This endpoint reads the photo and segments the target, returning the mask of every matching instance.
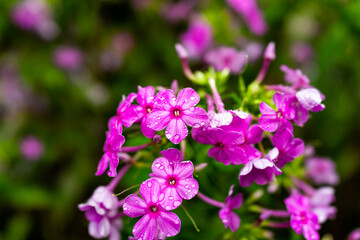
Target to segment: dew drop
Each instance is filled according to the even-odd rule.
[[[166,133],[166,137],[169,139],[173,136],[169,133]]]
[[[171,196],[167,199],[172,200],[175,198]]]
[[[195,109],[194,107],[190,107],[190,109],[189,110],[193,112]]]
[[[151,187],[152,185],[153,184],[149,181],[147,185],[149,186],[147,187]]]
[[[196,123],[192,126],[195,128],[199,128],[200,126],[200,124],[198,123]]]
[[[189,185],[187,185],[184,187],[188,189],[189,187]]]
[[[158,168],[162,165],[159,163],[158,163],[154,165],[156,166],[154,167]]]
[[[174,221],[175,224],[179,224],[179,221],[177,220]]]
[[[169,211],[171,210],[171,207],[170,206],[166,206],[166,210]]]
[[[176,140],[180,138],[180,135],[176,134],[174,137],[175,141]]]
[[[173,205],[176,207],[180,206],[181,204],[181,202],[179,201],[175,201]]]
[[[161,171],[164,167],[162,166],[160,166]]]
[[[193,184],[192,187],[193,188],[197,187]]]
[[[191,98],[190,96],[190,100],[193,100],[191,101],[195,100],[195,98],[193,95]]]

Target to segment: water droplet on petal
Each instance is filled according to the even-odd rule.
[[[161,171],[164,167],[162,166],[160,166]]]
[[[192,187],[195,188],[196,187],[193,183]]]
[[[175,198],[171,196],[167,199],[172,200]]]
[[[176,134],[174,137],[175,141],[176,140],[180,138],[180,135]]]
[[[196,123],[192,126],[195,128],[199,128],[200,126],[200,124],[198,123]]]
[[[166,133],[166,137],[169,139],[173,136],[169,133]]]
[[[160,163],[156,163],[155,166],[157,168],[158,168],[162,165]]]
[[[191,98],[190,96],[190,100],[193,100],[191,101],[195,100],[195,98],[193,95]]]
[[[170,206],[166,206],[166,210],[169,211],[171,210],[171,207]]]
[[[190,107],[190,109],[189,110],[193,112],[195,109],[194,107]]]
[[[173,205],[176,207],[180,206],[181,204],[181,202],[179,201],[175,201]]]
[[[152,185],[153,184],[149,181],[147,185],[148,185],[149,189]]]

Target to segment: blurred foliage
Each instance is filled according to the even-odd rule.
[[[177,79],[182,87],[188,86],[197,87],[184,78],[179,60],[174,49],[174,44],[179,41],[179,36],[187,27],[187,22],[171,23],[164,20],[159,10],[165,1],[149,1],[150,6],[139,10],[132,2],[123,0],[91,0],[87,1],[59,0],[48,1],[60,30],[59,36],[51,41],[45,41],[34,33],[22,30],[13,24],[9,12],[18,1],[0,1],[0,66],[10,65],[15,68],[21,85],[27,95],[17,112],[14,106],[10,106],[11,111],[0,108],[0,239],[90,239],[87,232],[87,222],[82,212],[78,211],[77,204],[86,200],[97,186],[107,184],[109,180],[108,176],[94,177],[96,166],[102,154],[102,147],[108,118],[114,114],[121,95],[137,91],[137,85],[169,86],[173,79]],[[234,15],[223,1],[199,1],[194,8],[214,26],[214,36],[219,45],[237,45],[236,39],[242,36],[266,44],[270,41],[276,42],[276,57],[265,80],[265,84],[281,83],[284,75],[279,69],[281,64],[302,69],[309,77],[314,85],[324,93],[326,109],[310,119],[304,128],[295,128],[296,135],[317,147],[317,155],[334,158],[342,181],[337,188],[337,219],[326,223],[321,230],[321,235],[331,233],[334,239],[344,239],[349,232],[360,225],[360,205],[358,189],[360,181],[360,148],[358,148],[360,92],[360,2],[355,0],[291,0],[257,1],[264,12],[270,31],[262,38],[252,36],[245,25],[231,26]],[[182,231],[173,239],[261,239],[267,233],[249,227],[256,219],[256,214],[249,218],[241,217],[244,206],[238,210],[241,218],[241,228],[235,233],[225,230],[217,215],[219,210],[204,204],[197,198],[184,204],[201,230],[197,233],[181,208],[175,211],[182,220]],[[227,167],[207,157],[207,146],[194,145],[189,139],[187,155],[194,163],[209,162],[209,166],[197,175],[202,191],[219,200],[226,196],[230,183],[237,183],[238,166]],[[223,88],[220,75],[216,77],[225,102],[256,111],[256,103],[242,102],[251,91],[251,87],[245,88],[255,77],[261,66],[261,60],[250,64],[240,80],[238,76],[231,76],[226,84],[229,88]],[[112,36],[120,32],[128,32],[134,37],[134,47],[126,54],[120,67],[113,71],[103,71],[99,64],[100,54],[110,44]],[[85,53],[85,64],[80,72],[67,72],[55,67],[53,60],[53,52],[56,47],[64,44],[76,46]],[[37,136],[45,143],[45,154],[36,162],[27,161],[19,150],[20,139],[29,134]],[[314,54],[310,60],[302,63],[296,62],[291,55],[291,45],[300,40],[313,46]],[[150,170],[146,167],[139,167],[130,171],[117,189],[119,191],[146,179]],[[135,219],[124,218],[123,239],[130,234]],[[261,203],[270,207],[284,208],[283,202],[274,202],[270,199],[261,199]],[[302,239],[287,230],[275,233],[283,239]],[[244,189],[235,189],[244,193],[246,199],[252,192],[265,187],[254,186]],[[147,166],[154,153],[150,152],[139,160]],[[199,62],[190,63],[193,69],[206,70]],[[129,145],[139,143],[145,139],[131,139]],[[288,193],[280,192],[279,197],[285,198]],[[214,171],[222,178],[213,177]],[[240,97],[234,98],[233,90]],[[159,149],[152,149],[156,155]]]

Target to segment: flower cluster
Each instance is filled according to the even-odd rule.
[[[240,217],[236,211],[243,205],[243,193],[233,194],[235,185],[231,185],[229,193],[224,202],[217,201],[199,192],[199,182],[196,176],[209,162],[200,164],[194,177],[194,162],[185,159],[187,145],[209,145],[207,155],[224,165],[238,170],[238,185],[243,188],[251,186],[254,182],[259,185],[276,184],[276,176],[292,178],[291,195],[284,201],[287,210],[274,210],[260,207],[260,217],[254,226],[258,226],[271,217],[286,217],[289,221],[281,223],[268,222],[266,227],[292,227],[297,234],[303,234],[306,239],[319,239],[320,224],[335,216],[336,208],[331,205],[334,200],[334,189],[330,187],[313,188],[303,180],[289,173],[286,167],[297,159],[304,160],[305,145],[304,141],[294,136],[294,126],[303,126],[309,117],[309,111],[316,112],[324,109],[322,102],[324,98],[320,91],[310,85],[309,79],[298,70],[292,70],[285,66],[280,67],[286,74],[284,80],[292,85],[261,85],[271,62],[275,57],[275,44],[271,42],[264,52],[264,63],[255,80],[244,91],[243,95],[251,97],[243,98],[241,107],[227,110],[218,89],[219,78],[228,78],[228,70],[236,72],[230,65],[219,65],[218,70],[228,69],[217,73],[212,69],[204,75],[193,74],[188,64],[189,54],[184,46],[177,44],[176,49],[182,62],[185,75],[192,81],[202,83],[197,78],[206,76],[208,86],[211,92],[200,94],[192,88],[180,88],[175,80],[170,88],[148,86],[144,87],[138,86],[138,93],[131,93],[120,102],[115,115],[109,119],[104,148],[104,154],[99,163],[96,175],[101,175],[109,168],[107,175],[114,178],[108,186],[98,188],[87,204],[79,204],[80,210],[85,211],[89,222],[89,234],[96,238],[112,235],[115,228],[119,230],[120,222],[115,218],[127,216],[133,218],[141,217],[132,229],[133,239],[152,240],[175,236],[180,232],[181,220],[173,211],[182,205],[184,200],[191,200],[196,196],[206,203],[219,208],[219,216],[225,227],[236,233],[240,226]],[[148,179],[142,179],[139,191],[131,194],[119,201],[113,195],[109,195],[130,166],[137,166],[137,161],[142,151],[152,146],[155,152],[160,148],[160,157],[150,159],[151,171]],[[338,179],[333,167],[314,167],[317,163],[307,150],[306,173],[302,178],[310,177],[317,183],[336,183]],[[123,133],[124,126],[139,132],[148,143],[137,146],[124,146],[126,139]],[[243,105],[252,104],[252,97],[255,101],[258,112],[251,111]],[[208,112],[199,106],[202,96],[206,100]],[[161,149],[166,144],[180,144],[180,150],[173,147]],[[244,203],[253,201],[260,197],[255,194]],[[221,59],[223,53],[220,51],[211,53]],[[189,126],[191,130],[191,136],[194,141],[186,141],[189,135]],[[261,96],[263,92],[273,93],[266,98]],[[116,169],[120,163],[124,165],[118,174]]]

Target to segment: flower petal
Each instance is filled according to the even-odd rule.
[[[249,128],[249,129],[246,135],[246,143],[249,144],[253,144],[261,142],[262,140],[263,129],[261,129],[259,125],[255,124]]]
[[[244,134],[240,132],[236,132],[230,131],[224,134],[223,144],[226,146],[234,146],[241,145],[245,140]]]
[[[147,209],[148,207],[144,200],[142,199],[138,196],[134,194],[131,194],[125,198],[123,206],[123,210],[126,215],[133,218],[145,215],[147,213]]]
[[[281,151],[284,150],[293,139],[293,135],[291,131],[287,128],[283,127],[280,127],[276,132],[273,137],[272,139],[273,145]]]
[[[239,228],[240,224],[240,219],[238,215],[231,211],[229,215],[229,226],[232,232],[234,232]]]
[[[186,124],[192,127],[197,128],[203,126],[208,121],[208,117],[207,112],[203,109],[199,107],[192,107],[188,109],[182,111],[183,114],[181,118]]]
[[[268,105],[264,102],[261,102],[259,106],[260,112],[263,114],[272,115],[276,115],[276,111],[273,109]]]
[[[156,159],[155,160],[152,165],[151,170],[152,168],[153,173],[152,177],[158,177],[165,178],[173,174],[173,171],[169,164],[169,160],[163,157],[160,157]]]
[[[143,240],[147,239],[151,240],[155,238],[157,233],[157,227],[155,218],[153,218],[149,215],[151,214],[146,214],[134,225],[133,229],[133,233],[136,239],[143,239]]]
[[[173,148],[169,148],[169,149],[161,151],[161,153],[165,158],[169,160],[169,162],[181,162],[183,159],[183,157],[181,153],[178,149]]]
[[[224,132],[222,129],[218,128],[211,129],[199,128],[193,128],[192,131],[192,135],[195,141],[196,141],[202,144],[215,145],[218,143],[222,142],[223,138]]]
[[[163,192],[164,193],[164,197],[160,204],[166,211],[170,211],[175,209],[180,206],[182,202],[182,198],[178,193],[176,188],[169,186],[168,188],[167,186]]]
[[[179,106],[181,106],[183,110],[193,107],[199,103],[200,99],[199,95],[198,94],[194,89],[190,88],[185,88],[181,90],[180,90],[177,96],[177,101],[176,105]]]
[[[161,211],[159,214],[159,215],[156,220],[157,221],[157,225],[159,229],[162,233],[168,237],[174,236],[178,234],[180,230],[181,225],[181,221],[179,217],[174,213]]]
[[[143,106],[149,104],[153,99],[155,94],[155,90],[154,87],[150,86],[144,87],[138,86],[137,101],[141,106]]]
[[[165,110],[154,110],[148,114],[146,121],[146,126],[150,128],[156,130],[154,131],[159,131],[163,129],[168,125],[171,120],[171,114],[169,111]]]
[[[304,143],[301,139],[297,138],[295,138],[289,145],[287,149],[286,154],[291,156],[295,158],[301,156],[304,151],[305,147]]]
[[[174,170],[174,176],[175,176],[180,179],[185,179],[191,177],[193,177],[192,176],[194,169],[193,163],[190,161],[182,161]]]
[[[148,125],[147,122],[147,116],[145,116],[142,118],[141,125],[141,130],[144,136],[151,139],[155,136],[155,130],[152,129],[147,126]]]
[[[164,90],[157,93],[153,101],[153,105],[155,109],[161,110],[165,110],[169,111],[174,107],[176,106],[176,98],[174,93],[172,90],[166,89],[168,90]]]
[[[167,128],[165,132],[165,135],[172,143],[177,144],[179,143],[186,138],[188,134],[188,130],[185,124],[182,120],[178,118],[173,118],[169,123]]]
[[[199,186],[197,181],[193,178],[188,178],[186,179],[182,179],[178,181],[177,190],[177,191],[181,197],[187,200],[191,199],[197,194],[199,190]]]
[[[259,127],[266,131],[270,132],[274,132],[278,127],[279,123],[279,120],[277,116],[276,115],[264,114],[260,116],[259,123]]]
[[[152,204],[156,204],[159,200],[160,188],[160,186],[157,180],[153,179],[148,179],[141,184],[140,189],[140,193],[142,197],[145,201],[148,206]]]

